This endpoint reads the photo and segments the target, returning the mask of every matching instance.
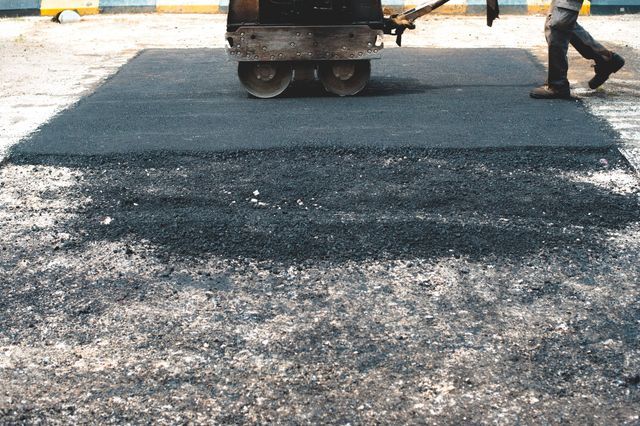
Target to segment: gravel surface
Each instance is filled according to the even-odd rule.
[[[376,148],[363,146],[330,150],[316,147],[225,152],[170,152],[59,156],[15,153],[0,166],[0,424],[352,423],[639,424],[640,386],[640,184],[633,170],[615,147],[466,149]],[[73,26],[58,26],[43,18],[0,20],[0,153],[88,93],[143,48],[221,47],[224,16],[92,16]],[[524,47],[543,60],[542,17],[507,16],[485,31],[483,18],[431,17],[405,38],[405,45],[420,47]],[[626,152],[634,150],[638,63],[633,59],[601,92],[578,91],[588,109],[618,130]],[[637,17],[583,17],[580,22],[630,58],[638,58]],[[572,55],[571,80],[581,86],[592,71]]]
[[[391,423],[638,423],[640,369],[638,282],[640,261],[639,186],[627,164],[614,149],[546,149],[534,150],[276,150],[220,154],[77,157],[17,157],[1,169],[0,366],[0,412],[4,423],[23,422],[180,423],[184,422]]]

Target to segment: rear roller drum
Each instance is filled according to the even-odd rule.
[[[340,96],[348,96],[357,94],[366,86],[370,78],[371,69],[369,60],[359,60],[355,61],[329,61],[320,64],[318,68],[318,75],[325,89],[330,92]]]
[[[271,98],[277,96],[286,90],[293,78],[293,70],[291,64],[284,62],[239,62],[238,67],[238,72],[239,80],[248,92],[252,95],[259,98]]]

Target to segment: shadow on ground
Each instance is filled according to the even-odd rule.
[[[40,157],[40,162],[77,167],[85,174],[79,192],[92,194],[92,201],[72,225],[87,242],[125,239],[150,241],[161,255],[216,256],[280,262],[331,261],[357,261],[367,259],[429,259],[455,255],[477,260],[492,256],[516,259],[540,252],[549,253],[566,247],[598,249],[599,242],[608,231],[622,229],[639,218],[635,196],[617,194],[573,177],[603,168],[598,159],[605,156],[621,163],[620,155],[607,148],[588,149],[468,150],[427,150],[411,148],[404,150],[324,150],[320,149],[276,150],[198,155],[169,153],[98,157]],[[112,221],[107,225],[100,224],[106,216]]]

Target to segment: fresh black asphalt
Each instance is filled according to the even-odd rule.
[[[528,51],[515,49],[428,49],[405,48],[387,50],[381,60],[374,61],[371,82],[364,92],[355,97],[341,98],[324,94],[319,84],[296,84],[281,98],[260,100],[248,97],[237,80],[234,62],[230,62],[222,49],[148,50],[142,52],[95,92],[55,118],[31,139],[17,148],[16,152],[44,154],[95,154],[152,151],[211,151],[302,147],[440,147],[456,148],[550,146],[580,147],[610,145],[612,136],[575,101],[538,101],[528,98],[528,90],[544,80],[544,70]]]

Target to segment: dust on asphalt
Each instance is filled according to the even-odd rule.
[[[141,154],[86,157],[14,157],[0,171],[1,264],[0,269],[0,413],[3,422],[193,422],[393,423],[638,422],[640,366],[638,283],[640,259],[639,184],[622,157],[610,148],[572,149],[555,148],[462,150],[310,148],[229,153]]]

